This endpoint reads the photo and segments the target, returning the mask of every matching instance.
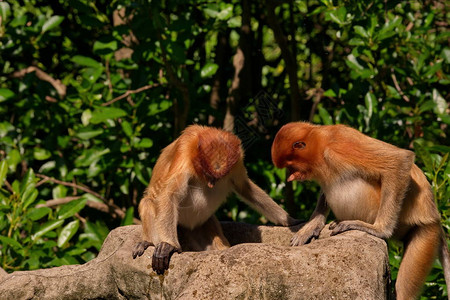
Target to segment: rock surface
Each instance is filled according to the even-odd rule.
[[[163,276],[156,275],[151,268],[151,257],[154,247],[149,247],[143,256],[133,260],[131,254],[134,244],[141,239],[141,226],[127,226],[118,228],[112,231],[107,238],[98,257],[83,265],[62,266],[57,268],[17,272],[0,277],[0,294],[2,299],[183,299],[368,299],[386,299],[390,279],[386,242],[361,232],[351,231],[330,238],[328,229],[323,230],[320,239],[301,247],[289,247],[289,242],[292,235],[299,227],[289,228],[251,225],[240,223],[223,223],[224,232],[233,246],[225,251],[187,252],[172,255],[170,270]]]

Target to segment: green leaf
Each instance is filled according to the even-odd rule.
[[[444,114],[444,113],[446,110],[448,105],[446,100],[441,96],[437,89],[433,89],[432,94],[432,99],[435,105],[434,110],[436,114]]]
[[[6,23],[9,16],[11,12],[10,11],[10,5],[6,2],[0,2],[0,15],[2,22],[2,23]]]
[[[68,242],[76,233],[79,227],[79,223],[78,219],[75,220],[69,223],[62,229],[58,238],[57,245],[60,248],[64,247]]]
[[[207,63],[201,70],[200,74],[202,78],[205,78],[213,76],[216,72],[218,68],[218,65],[214,63]]]
[[[7,245],[12,247],[14,250],[18,250],[22,249],[22,245],[17,241],[11,238],[4,236],[0,236],[0,241],[1,241],[3,245]]]
[[[78,166],[87,167],[96,162],[104,155],[110,153],[110,148],[99,150],[101,149],[93,149],[85,150],[82,155],[76,158],[75,161],[76,166]]]
[[[48,207],[40,207],[38,208],[33,208],[27,213],[27,217],[33,221],[35,221],[39,220],[50,213],[53,210]]]
[[[323,97],[324,96],[332,98],[337,96],[335,92],[331,89],[329,89],[323,93]]]
[[[83,209],[87,201],[87,199],[83,198],[79,198],[81,199],[74,200],[62,206],[58,213],[58,219],[65,219],[74,215],[82,209]]]
[[[99,128],[100,129],[85,128],[81,128],[80,131],[75,134],[75,135],[81,139],[86,140],[88,140],[96,136],[100,135],[104,132],[103,129]]]
[[[364,70],[364,67],[360,65],[356,57],[352,54],[351,54],[347,56],[347,58],[346,62],[349,67],[355,70],[360,71]]]
[[[367,31],[361,26],[357,26],[359,25],[355,26],[354,27],[355,33],[361,36],[361,37],[368,38],[369,38],[369,35]]]
[[[45,32],[57,27],[64,19],[64,17],[62,16],[55,16],[57,15],[53,16],[50,19],[46,21],[42,27],[42,33],[46,33]]]
[[[151,139],[147,138],[143,138],[141,141],[136,144],[136,147],[139,148],[149,148],[153,146],[153,141]]]
[[[75,63],[79,65],[88,67],[97,68],[103,68],[102,64],[95,60],[89,57],[79,55],[75,55],[71,60]]]
[[[109,119],[113,119],[125,116],[128,114],[123,110],[118,108],[110,107],[100,107],[95,109],[92,113],[92,118],[90,119],[90,123],[94,124],[98,124],[102,122],[104,122]]]
[[[82,124],[85,126],[89,125],[89,122],[92,117],[92,113],[90,109],[85,109],[87,110],[83,111],[81,118]]]
[[[442,51],[441,57],[442,56],[444,58],[446,63],[449,64],[450,64],[450,49],[448,48],[444,48]]]
[[[0,163],[0,187],[2,186],[7,174],[8,168],[8,164],[6,160],[2,160]]]
[[[430,154],[426,148],[419,143],[415,141],[413,144],[414,144],[414,149],[416,153],[423,162],[427,171],[431,173],[434,171],[433,164]]]
[[[36,199],[39,193],[37,189],[36,190],[34,184],[32,188],[26,190],[26,193],[23,194],[22,198],[23,206],[23,210],[26,210],[28,206],[32,204]],[[27,191],[31,190],[28,194]]]
[[[22,180],[20,184],[20,193],[23,195],[27,189],[34,188],[35,184],[35,177],[33,169],[29,168]]]
[[[121,226],[132,225],[133,223],[134,211],[134,207],[130,206],[127,210],[124,218],[121,223]]]
[[[45,160],[51,157],[51,155],[50,151],[47,150],[42,148],[34,148],[33,151],[33,155],[36,160]]]
[[[115,52],[118,48],[118,44],[116,40],[111,40],[113,41],[105,42],[97,41],[94,43],[93,50],[95,54],[104,55],[109,54]]]
[[[6,159],[8,163],[9,167],[12,172],[15,172],[16,170],[17,164],[20,163],[21,159],[21,157],[20,153],[17,149],[13,149],[7,154],[7,158]]]
[[[59,227],[64,223],[64,219],[59,219],[61,220],[54,220],[50,221],[39,227],[39,229],[36,233],[31,236],[31,239],[34,241],[38,238],[42,236],[48,232],[53,230]]]
[[[333,123],[332,117],[330,115],[326,109],[321,105],[319,105],[318,108],[319,116],[320,116],[323,123],[323,124],[328,125],[332,125]]]
[[[6,88],[0,88],[0,102],[3,102],[16,95],[15,94],[13,91],[12,91]],[[0,4],[3,3],[5,2],[0,2]]]
[[[121,124],[121,126],[124,132],[128,137],[132,137],[133,135],[133,131],[132,127],[130,123],[126,121],[123,121]]]

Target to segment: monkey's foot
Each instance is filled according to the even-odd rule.
[[[359,230],[380,238],[386,238],[388,237],[383,234],[379,232],[381,231],[375,229],[372,224],[368,224],[364,222],[357,220],[348,220],[344,221],[339,221],[341,222],[335,221],[331,222],[328,229],[332,230],[331,235],[332,236],[351,230]]]
[[[138,242],[135,246],[132,253],[133,259],[134,259],[139,256],[142,256],[145,251],[151,244],[150,242],[143,240],[145,241]]]
[[[159,275],[165,274],[163,272],[169,268],[170,259],[174,252],[176,252],[180,253],[182,251],[175,247],[165,242],[162,242],[157,245],[153,254],[152,261],[152,267],[155,272]]]
[[[291,246],[298,246],[306,244],[318,238],[324,226],[324,224],[317,224],[309,222],[310,223],[305,224],[297,233],[295,233],[291,240]]]

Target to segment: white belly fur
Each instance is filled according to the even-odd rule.
[[[379,190],[372,184],[361,178],[352,178],[350,179],[343,179],[326,186],[323,190],[325,194],[327,203],[337,219],[338,221],[349,220],[361,220],[373,224],[379,208]]]
[[[202,224],[211,217],[220,206],[226,199],[231,190],[230,185],[225,178],[218,181],[213,188],[209,188],[206,184],[199,182],[194,182],[189,185],[189,190],[186,197],[181,201],[178,213],[178,223],[187,228],[192,229]]]

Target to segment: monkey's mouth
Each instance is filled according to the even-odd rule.
[[[301,181],[305,181],[307,178],[307,174],[306,172],[297,170],[291,167],[292,168],[288,168],[290,174],[286,181],[290,182],[296,180]]]

